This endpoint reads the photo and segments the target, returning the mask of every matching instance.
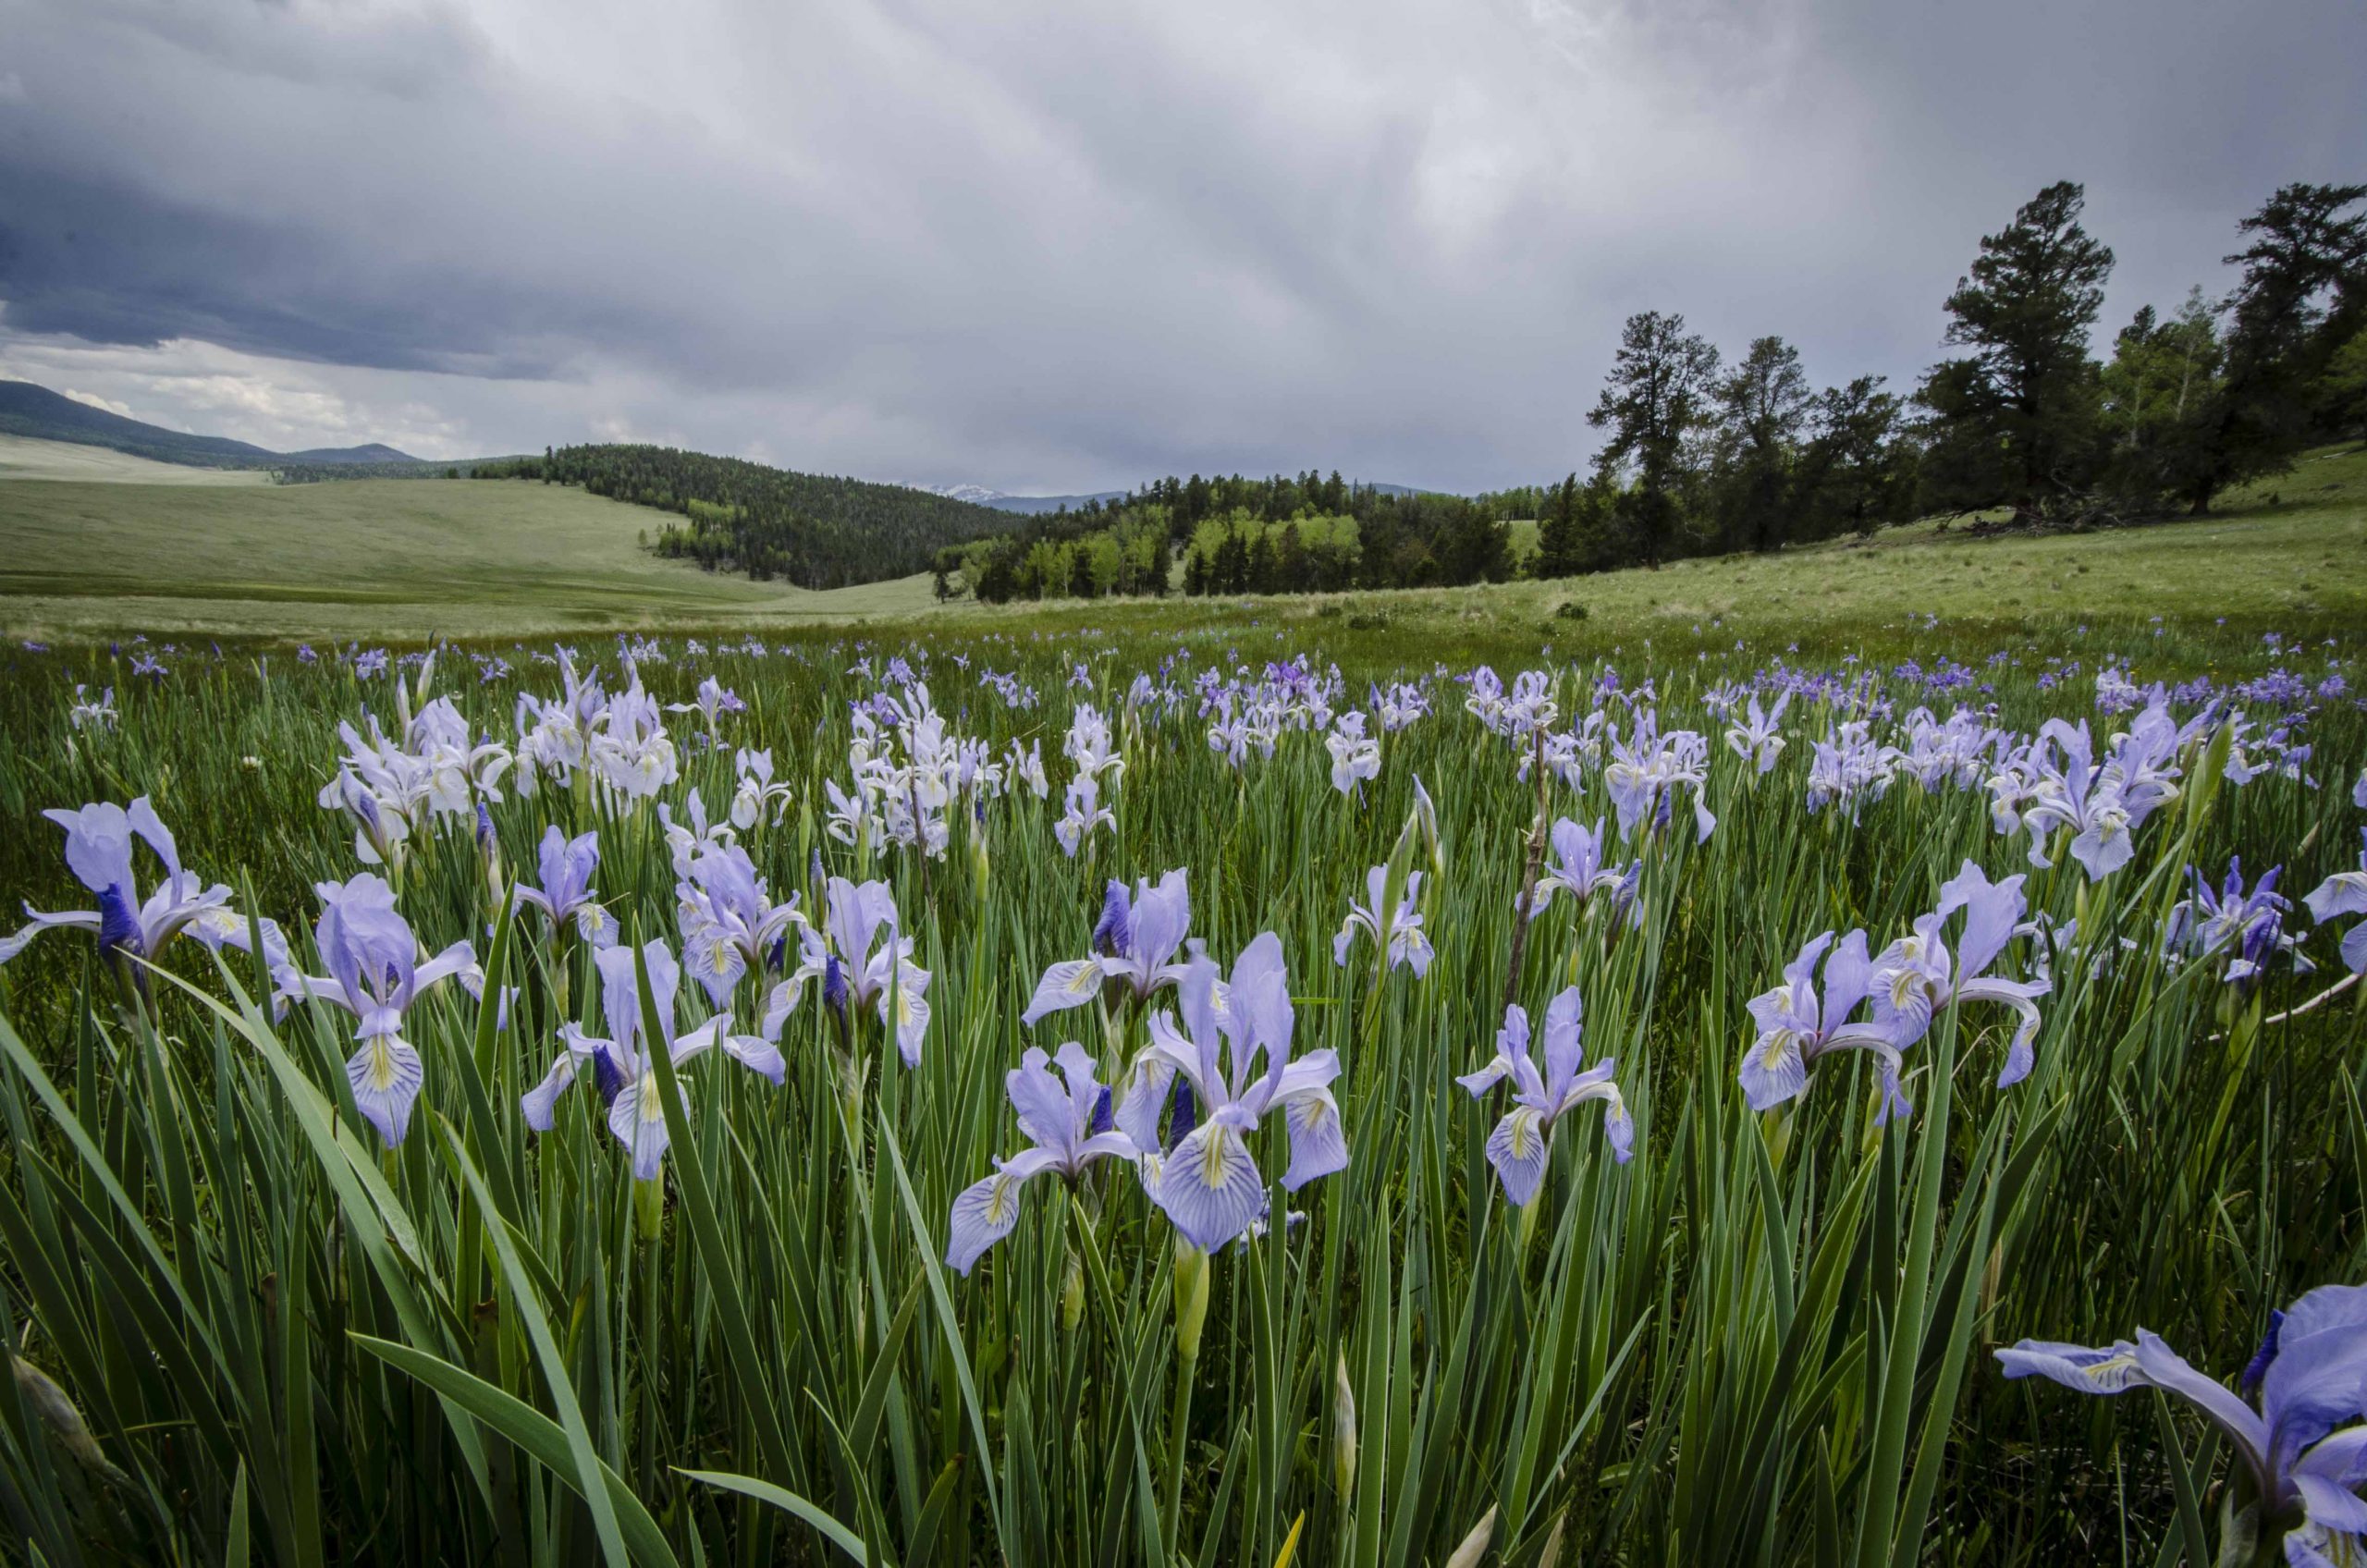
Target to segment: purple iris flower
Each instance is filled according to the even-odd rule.
[[[1499,1121],[1487,1141],[1486,1152],[1510,1202],[1523,1207],[1535,1199],[1547,1168],[1554,1124],[1564,1115],[1591,1100],[1606,1104],[1605,1132],[1617,1162],[1625,1163],[1632,1156],[1634,1127],[1614,1078],[1615,1060],[1608,1058],[1587,1069],[1582,1044],[1582,1000],[1575,986],[1552,998],[1544,1020],[1542,1072],[1533,1057],[1530,1025],[1526,1011],[1516,1003],[1508,1006],[1493,1060],[1479,1071],[1456,1079],[1476,1099],[1508,1079],[1514,1084],[1513,1107]]]
[[[658,1043],[644,1040],[635,951],[620,945],[595,954],[603,983],[603,1010],[610,1033],[606,1038],[586,1035],[573,1022],[560,1027],[562,1050],[543,1080],[521,1098],[521,1109],[530,1128],[547,1133],[554,1123],[557,1097],[574,1082],[583,1064],[593,1065],[595,1084],[607,1106],[608,1128],[630,1152],[635,1179],[655,1179],[669,1141],[651,1053],[661,1043],[677,1069],[718,1045],[730,1057],[779,1085],[785,1076],[785,1063],[777,1048],[757,1036],[726,1035],[728,1020],[719,1016]],[[652,939],[640,951],[640,967],[645,968],[655,1014],[662,1029],[672,1031],[681,974],[673,954],[662,939]]]
[[[547,827],[538,850],[539,888],[521,882],[515,889],[519,902],[540,910],[556,934],[570,919],[582,937],[602,949],[611,947],[617,942],[616,924],[590,885],[599,861],[596,832],[588,831],[570,840],[556,825]]]
[[[2085,721],[2075,727],[2052,719],[2040,731],[2042,745],[2030,753],[2033,802],[2019,814],[2031,837],[2030,863],[2042,867],[2051,864],[2044,855],[2045,838],[2058,827],[2072,833],[2069,850],[2093,881],[2116,872],[2134,857],[2134,835],[2151,812],[2176,796],[2177,768],[2167,766],[2183,738],[2163,704],[2149,706],[2126,736],[2121,736],[2101,766],[2093,761],[2093,744]],[[2043,743],[2051,741],[2062,755],[2056,764]]]
[[[1723,736],[1731,752],[1755,766],[1754,777],[1765,775],[1774,767],[1786,742],[1778,727],[1793,693],[1787,690],[1780,692],[1772,710],[1763,711],[1756,692],[1748,695],[1747,717],[1731,725]]]
[[[1281,940],[1270,931],[1257,936],[1236,960],[1229,986],[1220,985],[1215,962],[1196,952],[1178,987],[1182,1023],[1167,1011],[1153,1016],[1147,1055],[1190,1085],[1200,1121],[1161,1163],[1151,1194],[1188,1243],[1208,1253],[1241,1235],[1266,1214],[1268,1193],[1245,1138],[1277,1105],[1284,1109],[1292,1159],[1281,1181],[1287,1191],[1346,1168],[1349,1157],[1338,1107],[1329,1087],[1340,1070],[1334,1053],[1326,1048],[1292,1062],[1289,1051],[1294,1018]]]
[[[994,1172],[965,1189],[952,1202],[946,1263],[965,1277],[984,1252],[1016,1229],[1020,1190],[1034,1176],[1055,1170],[1072,1182],[1096,1158],[1135,1159],[1141,1152],[1131,1137],[1107,1124],[1110,1091],[1098,1083],[1096,1063],[1077,1042],[1064,1042],[1054,1058],[1039,1047],[1029,1047],[1020,1067],[1006,1074],[1007,1093],[1024,1133],[1036,1145],[1008,1159],[996,1159]],[[1049,1070],[1056,1062],[1060,1077]]]
[[[1344,967],[1355,932],[1363,930],[1377,943],[1384,942],[1387,967],[1410,966],[1417,979],[1425,976],[1434,955],[1432,947],[1423,929],[1424,918],[1418,907],[1423,873],[1410,871],[1394,909],[1385,912],[1389,866],[1377,864],[1367,872],[1367,902],[1354,903],[1333,944],[1335,965]]]
[[[1021,1023],[1029,1027],[1049,1014],[1085,1005],[1110,985],[1123,985],[1138,1002],[1182,979],[1185,966],[1172,961],[1189,930],[1190,912],[1185,870],[1169,870],[1155,886],[1147,878],[1138,882],[1131,897],[1123,882],[1110,880],[1090,945],[1100,951],[1050,965],[1040,978]]]
[[[2283,932],[2284,916],[2293,908],[2290,900],[2274,890],[2283,867],[2272,867],[2247,891],[2238,857],[2231,857],[2225,883],[2216,892],[2203,880],[2199,868],[2189,867],[2193,893],[2172,909],[2165,934],[2165,947],[2173,951],[2186,950],[2201,959],[2225,954],[2224,981],[2241,986],[2256,985],[2269,960],[2281,950],[2290,950],[2295,944]]]
[[[290,967],[276,977],[279,990],[288,996],[330,1001],[356,1017],[359,1047],[348,1060],[347,1074],[358,1109],[391,1149],[401,1141],[423,1082],[423,1064],[418,1050],[399,1035],[406,1014],[422,995],[439,981],[459,975],[475,962],[470,943],[458,941],[424,963],[418,962],[419,940],[396,907],[393,889],[374,874],[363,873],[345,883],[323,882],[314,888],[324,905],[315,928],[316,946],[329,975],[307,976]]]
[[[1625,840],[1632,837],[1638,826],[1652,829],[1667,825],[1678,788],[1691,790],[1699,841],[1706,841],[1717,824],[1701,797],[1707,775],[1708,741],[1690,729],[1660,733],[1656,711],[1648,707],[1637,713],[1626,740],[1612,739],[1613,759],[1602,775]]]
[[[2359,869],[2335,873],[2303,900],[2314,921],[2321,924],[2342,915],[2367,914],[2367,828],[2361,828],[2362,847]],[[2342,939],[2339,952],[2346,966],[2355,974],[2367,972],[2367,920],[2355,925]]]
[[[2023,982],[1987,974],[2013,936],[2026,908],[2020,874],[1992,884],[1981,868],[1968,859],[1956,877],[1943,886],[1938,909],[1917,919],[1911,934],[1894,942],[1873,960],[1872,1020],[1901,1053],[1922,1039],[1940,1012],[1961,1002],[1992,1002],[2010,1007],[2019,1021],[1995,1086],[2007,1087],[2027,1076],[2034,1062],[2032,1044],[2042,1018],[2034,1003],[2052,990],[2047,978]],[[1953,962],[1942,931],[1949,917],[1961,908],[1967,915]]]
[[[2250,1481],[2249,1525],[2263,1548],[2280,1543],[2292,1568],[2328,1568],[2358,1561],[2367,1550],[2367,1506],[2355,1490],[2367,1477],[2367,1424],[2343,1425],[2367,1414],[2367,1286],[2327,1286],[2308,1292],[2283,1313],[2272,1313],[2268,1332],[2241,1380],[2253,1403],[2198,1371],[2150,1330],[2101,1348],[2027,1339],[1995,1353],[2007,1378],[2042,1377],[2085,1393],[2112,1396],[2132,1388],[2159,1388],[2191,1402],[2231,1441]]]
[[[884,880],[856,884],[834,876],[827,882],[825,928],[819,931],[801,920],[797,926],[802,947],[800,966],[773,987],[763,1011],[760,1031],[766,1039],[777,1039],[811,979],[823,979],[825,1003],[839,1011],[869,1004],[892,1030],[899,1052],[907,1067],[918,1067],[930,1010],[926,995],[932,976],[912,962],[915,939],[901,934],[893,895]]]
[[[757,876],[748,854],[736,844],[703,848],[689,863],[688,876],[678,888],[685,960],[691,974],[700,982],[714,1007],[724,1007],[742,975],[774,967],[774,956],[792,928],[805,924],[794,892],[782,903],[773,904],[765,880]]]
[[[1823,1056],[1842,1048],[1871,1050],[1882,1063],[1886,1109],[1905,1107],[1897,1084],[1901,1059],[1889,1033],[1869,1023],[1849,1023],[1848,1017],[1865,998],[1872,983],[1872,968],[1863,930],[1852,930],[1836,946],[1831,930],[1807,943],[1784,971],[1783,983],[1748,1003],[1760,1032],[1744,1055],[1738,1078],[1751,1109],[1764,1111],[1806,1093],[1809,1069]],[[1823,964],[1821,994],[1815,984],[1820,960]]]
[[[1543,913],[1557,893],[1566,894],[1582,907],[1600,893],[1611,897],[1613,914],[1625,913],[1639,923],[1641,911],[1634,904],[1640,874],[1640,860],[1623,867],[1607,863],[1606,824],[1599,816],[1591,828],[1582,827],[1570,818],[1557,819],[1551,831],[1551,860],[1543,867],[1532,897],[1527,917],[1532,919]]]
[[[210,948],[249,946],[249,925],[227,907],[231,892],[225,884],[202,888],[197,875],[181,868],[174,839],[143,795],[126,808],[111,803],[89,804],[78,811],[50,810],[42,814],[65,829],[67,864],[82,885],[96,896],[97,910],[44,913],[24,906],[31,924],[0,941],[0,963],[11,960],[46,929],[70,927],[95,931],[106,955],[126,954],[153,962],[170,938],[186,931]],[[164,866],[165,876],[143,903],[131,862],[135,839],[146,842]],[[265,921],[267,950],[277,937],[276,926]]]

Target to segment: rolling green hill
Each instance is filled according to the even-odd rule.
[[[655,521],[648,511],[567,487],[460,481],[374,480],[283,486],[260,483],[262,475],[223,474],[212,484],[186,479],[21,477],[20,447],[0,439],[0,624],[14,635],[96,637],[127,631],[410,638],[689,624],[719,625],[922,611],[932,603],[926,576],[818,594],[658,558],[641,544]]]

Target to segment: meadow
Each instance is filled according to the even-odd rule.
[[[273,486],[259,473],[181,468],[84,447],[64,449],[90,456],[80,466],[53,451],[62,444],[0,436],[0,623],[22,636],[90,638],[124,632],[401,637],[519,635],[627,627],[823,620],[924,609],[931,603],[925,576],[819,594],[711,572],[654,557],[643,546],[667,515],[555,485],[452,480],[362,480]]]
[[[615,630],[730,632],[751,626],[894,623],[938,636],[1093,628],[1155,638],[1247,625],[1322,623],[1327,643],[1376,661],[1408,644],[1501,661],[1558,648],[1714,647],[1733,631],[1839,652],[1882,638],[1912,609],[1998,635],[2066,632],[2082,623],[2145,628],[2154,615],[2295,632],[2367,622],[2367,450],[2327,447],[2275,480],[2227,494],[2213,517],[2121,530],[2032,536],[1971,533],[1972,519],[1938,520],[1763,557],[1703,557],[1569,580],[1280,598],[937,604],[926,575],[816,593],[658,558],[640,545],[669,516],[556,486],[496,481],[353,481],[270,487],[246,472],[178,468],[101,450],[0,437],[0,631],[37,639],[236,636],[425,642],[441,635],[511,639]],[[1534,525],[1514,525],[1515,552],[1533,546]]]
[[[0,890],[94,925],[39,930],[0,967],[0,1325],[18,1356],[0,1408],[0,1505],[27,1556],[50,1562],[2004,1564],[2346,1561],[2366,1332],[2348,1293],[2367,1248],[2367,1122],[2344,885],[2367,823],[2353,512],[2299,508],[2116,535],[1883,545],[1831,558],[1893,574],[1838,611],[1843,574],[1785,555],[1749,591],[1721,563],[1576,583],[1308,604],[948,613],[917,626],[549,641],[512,636],[428,650],[166,638],[8,649],[0,693]],[[162,890],[145,815],[71,813],[145,801],[189,875]],[[146,909],[99,897],[127,854]],[[2265,1448],[2245,1400],[2289,1422]]]

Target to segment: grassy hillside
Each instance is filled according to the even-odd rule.
[[[263,470],[199,467],[158,460],[98,446],[0,434],[0,481],[30,479],[164,485],[255,486],[269,484],[269,474]]]
[[[124,631],[417,638],[439,633],[489,635],[634,626],[715,625],[910,612],[930,605],[926,577],[819,594],[656,558],[638,543],[656,521],[648,510],[558,486],[388,480],[289,486],[246,484],[119,483],[16,477],[0,468],[0,624],[18,636],[95,636]]]

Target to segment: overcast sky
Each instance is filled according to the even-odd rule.
[[[580,439],[652,439],[824,472],[1041,492],[1122,487],[1165,472],[1321,469],[1449,489],[1539,481],[1581,464],[1594,441],[1583,420],[1628,312],[1674,309],[1732,354],[1761,332],[1797,341],[1821,383],[1874,371],[1904,386],[1940,352],[1941,301],[1984,234],[2049,180],[2085,181],[2091,228],[2116,250],[2104,335],[2140,304],[2224,286],[2234,223],[2282,181],[2367,178],[2367,6],[2357,0],[0,0],[0,372],[159,423],[284,447],[382,439],[429,457],[514,451]]]

